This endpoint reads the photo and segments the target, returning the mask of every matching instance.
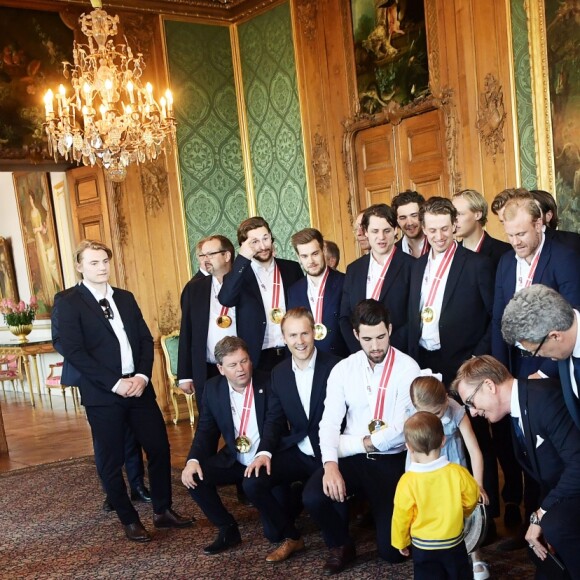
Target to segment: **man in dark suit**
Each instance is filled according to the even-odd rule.
[[[293,284],[288,290],[288,308],[303,307],[310,310],[315,320],[315,337],[318,350],[332,353],[340,357],[348,356],[349,352],[341,333],[339,318],[344,279],[345,275],[327,267],[324,251],[324,241],[321,233],[313,228],[307,228],[296,233],[292,237],[292,243],[301,264],[306,273],[306,277],[302,278]]]
[[[296,262],[274,257],[274,239],[268,223],[262,217],[253,217],[242,222],[238,228],[237,236],[240,247],[239,253],[234,262],[231,272],[224,277],[223,285],[218,296],[220,303],[228,307],[236,307],[238,335],[247,343],[253,365],[258,369],[268,372],[287,355],[280,329],[280,322],[287,305],[287,290],[295,282],[304,276],[300,267]]]
[[[563,297],[554,290],[541,284],[535,284],[518,292],[507,305],[502,318],[502,333],[505,341],[511,345],[518,343],[530,353],[554,360],[558,360],[558,370],[564,398],[568,411],[576,426],[580,431],[580,312],[572,307]]]
[[[391,206],[396,215],[397,222],[403,235],[396,245],[399,249],[417,259],[429,251],[430,247],[426,237],[423,232],[419,216],[419,212],[421,207],[425,201],[424,197],[416,191],[407,190],[398,194],[392,199]]]
[[[202,411],[185,467],[182,473],[182,482],[189,490],[190,494],[212,524],[218,528],[218,534],[214,542],[203,549],[205,554],[214,555],[241,543],[241,538],[236,521],[223,504],[217,492],[216,485],[237,484],[243,481],[245,469],[253,460],[261,441],[266,410],[269,379],[268,375],[254,374],[247,344],[240,338],[230,336],[222,339],[215,345],[215,355],[220,375],[209,380],[205,387]],[[269,539],[276,541],[275,531],[265,527],[264,532]],[[221,436],[225,442],[225,446],[218,450]]]
[[[219,303],[218,296],[225,275],[230,272],[235,253],[232,243],[228,238],[220,235],[213,235],[201,241],[198,257],[205,265],[208,275],[196,280],[190,280],[183,289],[181,296],[182,315],[179,342],[177,375],[180,389],[189,394],[195,392],[198,411],[202,411],[203,389],[207,379],[219,375],[214,356],[214,349],[217,342],[225,336],[236,335],[236,324],[235,309],[224,307]]]
[[[505,417],[510,417],[516,457],[524,469],[540,484],[540,498],[530,516],[530,524],[525,535],[525,540],[538,558],[545,561],[550,546],[565,565],[571,578],[578,578],[580,569],[580,525],[580,433],[567,413],[560,386],[553,380],[515,380],[505,366],[491,356],[483,356],[468,360],[459,370],[454,384],[472,414],[487,418],[491,422],[496,422]]]
[[[63,356],[79,371],[81,397],[94,438],[99,448],[98,467],[107,495],[124,527],[127,538],[133,541],[144,542],[151,540],[129,498],[122,477],[125,433],[128,426],[147,454],[149,479],[154,514],[153,523],[158,528],[191,526],[192,521],[176,514],[171,508],[171,470],[168,438],[163,418],[155,400],[155,393],[150,380],[153,362],[153,340],[132,293],[109,286],[111,250],[101,242],[85,240],[78,247],[75,254],[76,270],[82,274],[82,282],[59,300],[58,329]]]
[[[488,208],[487,200],[476,190],[467,189],[453,194],[452,202],[457,211],[456,236],[462,238],[461,245],[466,248],[482,255],[487,256],[492,260],[494,267],[494,273],[502,255],[511,249],[510,245],[489,235],[483,228],[487,222]]]
[[[275,529],[282,544],[265,559],[270,562],[279,562],[288,558],[291,554],[304,548],[304,542],[294,524],[294,516],[280,503],[272,492],[273,488],[281,484],[291,484],[298,481],[305,482],[317,469],[322,468],[319,439],[319,424],[323,413],[327,379],[333,367],[340,359],[315,347],[315,323],[310,311],[303,307],[287,310],[281,325],[285,342],[292,356],[275,367],[272,372],[272,381],[264,432],[256,457],[246,470],[245,491],[260,513],[264,526]],[[289,432],[285,434],[289,425]]]
[[[144,466],[141,446],[138,443],[130,428],[127,428],[125,434],[125,443],[124,447],[125,457],[125,468],[131,491],[131,500],[151,503],[150,491],[144,485]],[[69,288],[57,293],[54,297],[54,303],[51,312],[51,325],[52,341],[56,351],[63,356],[59,332],[59,302],[62,297],[67,295],[73,288]],[[78,387],[81,381],[81,374],[64,358],[60,382],[64,385]],[[93,438],[93,446],[97,467],[104,460],[97,442]],[[103,503],[103,510],[110,513],[114,509],[107,496]]]
[[[406,353],[407,347],[407,314],[410,274],[413,261],[411,257],[395,247],[395,238],[397,223],[393,210],[387,204],[377,204],[369,207],[363,214],[362,225],[370,246],[370,252],[356,260],[347,267],[341,303],[340,325],[343,336],[351,353],[357,352],[361,347],[354,334],[350,318],[357,304],[364,299],[372,298],[384,304],[389,311],[393,328],[391,339],[392,345]]]

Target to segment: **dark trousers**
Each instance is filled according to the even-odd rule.
[[[437,550],[425,550],[412,546],[412,554],[414,569],[414,580],[472,580],[473,576],[472,566],[467,553],[465,543],[463,542],[453,548]]]
[[[542,532],[546,541],[555,549],[556,553],[564,564],[572,580],[580,580],[580,495],[572,498],[567,498],[549,508],[542,518],[541,523]]]
[[[246,495],[259,511],[265,535],[271,542],[279,542],[286,538],[297,539],[301,536],[294,524],[295,513],[288,501],[280,502],[280,496],[272,492],[276,487],[282,485],[286,486],[298,481],[305,482],[321,465],[320,460],[302,453],[296,445],[283,451],[274,453],[271,462],[271,476],[267,475],[265,469],[261,469],[258,477],[245,478],[243,484]]]
[[[135,489],[144,485],[144,467],[142,451],[141,447],[137,441],[131,429],[127,426],[125,433],[124,450],[124,464],[127,477],[131,490]],[[100,461],[101,450],[97,441],[93,438],[93,446],[96,464],[99,465]],[[102,477],[99,472],[99,477],[104,488],[102,481]]]
[[[339,459],[338,466],[345,483],[347,496],[360,493],[368,499],[376,527],[377,544],[380,557],[392,563],[402,562],[405,558],[391,544],[391,522],[393,510],[393,502],[396,486],[405,469],[405,452],[392,455],[370,455],[361,454]],[[321,529],[326,545],[330,548],[351,544],[352,540],[349,533],[346,503],[335,502],[324,494],[322,481],[325,469],[321,468],[315,472],[307,483],[303,495],[304,506]]]
[[[122,523],[126,525],[139,521],[139,517],[128,496],[122,473],[122,469],[125,457],[124,448],[125,435],[127,428],[131,429],[136,439],[147,454],[149,482],[154,513],[162,513],[171,506],[171,472],[169,443],[163,417],[156,403],[145,406],[136,406],[130,397],[126,399],[119,397],[119,401],[110,406],[86,406],[87,418],[91,427],[93,438],[100,450],[97,469],[102,478],[106,494]]]

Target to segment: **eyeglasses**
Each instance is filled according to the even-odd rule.
[[[548,332],[543,338],[537,347],[533,352],[523,349],[521,349],[521,356],[525,358],[532,358],[537,356],[539,351],[542,347],[549,336]]]
[[[473,400],[475,396],[485,382],[485,378],[475,389],[472,393],[464,402],[464,406],[470,409],[477,409],[474,403],[473,404]]]
[[[112,309],[108,300],[106,299],[101,299],[100,301],[99,299],[99,304],[103,309],[105,316],[108,320],[112,320],[114,317],[114,313]]]
[[[204,254],[200,254],[199,253],[198,258],[202,259],[206,258],[210,258],[218,254],[222,254],[226,252],[226,250],[218,250],[220,251],[208,252]]]

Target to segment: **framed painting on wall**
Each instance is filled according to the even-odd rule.
[[[393,101],[402,107],[421,97],[429,93],[429,73],[424,0],[351,0],[351,6],[357,86],[361,111],[368,114],[376,113]]]
[[[17,302],[19,301],[19,297],[15,273],[14,263],[11,248],[9,241],[3,237],[0,237],[0,298],[10,298]]]
[[[36,318],[43,319],[49,318],[55,294],[63,289],[63,280],[53,214],[51,195],[48,178],[48,174],[41,172],[14,173],[14,179],[19,216],[26,259],[28,276],[31,291],[38,299],[39,308]]]

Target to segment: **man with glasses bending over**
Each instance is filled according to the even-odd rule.
[[[254,368],[268,372],[287,355],[280,326],[287,304],[287,290],[295,282],[304,276],[298,263],[292,261],[274,257],[274,239],[268,223],[261,217],[253,217],[242,222],[238,228],[237,234],[240,251],[233,264],[231,272],[224,277],[223,284],[218,296],[219,302],[224,306],[236,308],[238,336],[246,342]]]
[[[548,552],[555,551],[556,555],[564,564],[571,578],[580,578],[580,493],[580,433],[567,412],[560,387],[557,382],[550,379],[533,380],[525,379],[515,379],[504,365],[491,356],[486,355],[469,359],[461,366],[453,383],[471,414],[487,418],[493,424],[507,416],[510,420],[516,457],[522,466],[540,485],[539,502],[531,513],[525,539],[535,557],[542,561],[552,557]]]
[[[84,280],[59,300],[59,332],[62,355],[81,373],[80,392],[94,439],[101,451],[96,459],[100,464],[97,468],[108,497],[124,527],[127,538],[132,541],[147,542],[151,537],[140,521],[139,515],[131,503],[122,477],[125,431],[129,427],[147,454],[149,479],[154,514],[153,523],[156,528],[179,528],[191,526],[192,520],[181,517],[172,510],[171,471],[169,444],[163,417],[155,400],[155,393],[150,380],[153,362],[153,340],[133,295],[129,292],[109,285],[111,250],[102,242],[85,240],[78,247],[75,253],[75,265]]]

